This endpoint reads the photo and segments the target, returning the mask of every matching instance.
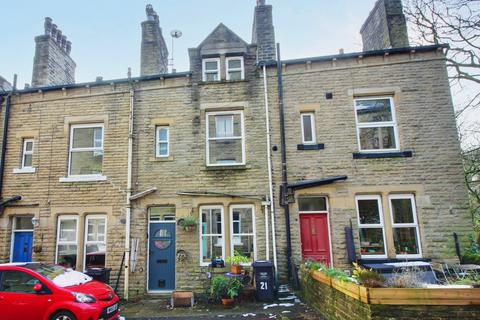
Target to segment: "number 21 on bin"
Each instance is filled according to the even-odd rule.
[[[260,282],[260,289],[263,290],[268,290],[268,283],[266,282]]]

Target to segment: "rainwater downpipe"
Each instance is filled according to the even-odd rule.
[[[267,146],[267,161],[269,184],[269,195],[271,222],[272,244],[273,263],[276,271],[277,269],[277,257],[276,244],[275,221],[275,206],[273,194],[273,187],[272,166],[271,143],[271,132],[269,114],[269,106],[268,93],[267,76],[266,65],[263,65],[263,73],[265,106],[266,120]],[[266,242],[267,250],[267,260],[269,260],[269,243],[268,220],[268,215],[266,212],[265,218],[266,234],[267,244]]]
[[[0,170],[0,199],[2,198],[3,194],[3,185],[4,178],[5,160],[6,156],[7,140],[9,126],[9,122],[11,103],[11,93],[9,93],[6,98],[6,103],[4,119],[3,130],[2,143]]]
[[[288,279],[290,280],[292,275],[291,260],[292,252],[291,239],[290,220],[289,205],[287,199],[288,180],[287,171],[287,163],[286,148],[285,129],[284,106],[283,77],[282,79],[282,65],[280,51],[280,44],[277,42],[277,70],[278,92],[279,115],[280,125],[281,159],[282,178],[281,189],[281,196],[280,203],[284,210],[285,223],[286,231],[287,259]]]
[[[126,201],[126,205],[125,242],[125,255],[124,266],[125,270],[124,291],[124,299],[127,300],[129,299],[129,284],[130,262],[130,245],[131,223],[131,206],[132,184],[132,177],[133,155],[133,138],[134,116],[134,106],[135,92],[133,88],[130,92],[129,125],[128,142],[128,159],[127,180]]]

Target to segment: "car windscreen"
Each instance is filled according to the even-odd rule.
[[[29,264],[31,265],[26,265],[26,267],[38,273],[44,277],[52,281],[56,285],[60,287],[66,287],[84,284],[93,280],[92,278],[80,272],[71,269],[67,269],[61,266],[40,264]]]

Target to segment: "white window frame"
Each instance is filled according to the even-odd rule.
[[[83,179],[89,180],[89,178],[97,180],[105,180],[103,174],[103,156],[102,159],[102,173],[100,174],[70,175],[71,171],[72,153],[77,152],[95,152],[101,151],[104,156],[104,138],[105,134],[104,129],[104,123],[92,123],[90,124],[81,124],[71,125],[70,130],[69,154],[68,169],[68,178],[64,180],[71,179],[80,179],[85,178]],[[102,128],[102,146],[100,147],[77,148],[73,148],[73,138],[74,130],[79,128]]]
[[[357,218],[359,233],[359,239],[360,237],[360,233],[361,229],[382,229],[383,237],[384,255],[368,255],[361,254],[361,259],[386,259],[388,256],[386,237],[386,233],[383,214],[382,200],[380,195],[357,195],[355,198],[356,208],[357,214]],[[377,202],[380,220],[380,224],[362,224],[360,219],[360,215],[358,201],[361,200],[376,200]],[[361,243],[360,245],[360,253],[361,251]]]
[[[76,251],[77,259],[77,264],[78,266],[79,258],[78,254],[79,250],[79,217],[75,215],[60,215],[62,216],[58,216],[57,223],[56,247],[55,250],[55,264],[58,264],[58,255],[59,251],[58,249],[59,245],[76,245],[77,247],[77,253]],[[76,224],[76,229],[75,231],[76,235],[76,239],[73,243],[73,241],[64,241],[60,242],[59,240],[60,234],[60,225],[62,220],[75,220]]]
[[[85,225],[84,227],[85,231],[83,249],[83,268],[86,269],[86,251],[87,245],[92,244],[105,244],[105,268],[107,264],[107,215],[99,214],[90,214],[92,215],[87,215],[85,219]],[[104,241],[89,241],[88,238],[88,224],[89,220],[97,220],[102,218],[105,222],[105,230]]]
[[[390,215],[392,223],[392,234],[394,237],[394,228],[416,228],[416,235],[418,243],[418,254],[396,254],[396,247],[395,252],[397,258],[421,258],[423,257],[421,241],[416,208],[415,196],[412,194],[396,194],[388,196]],[[412,207],[413,223],[395,223],[393,213],[393,209],[392,200],[395,199],[409,199]]]
[[[212,167],[236,166],[241,165],[246,165],[245,137],[244,118],[243,111],[222,111],[220,112],[207,112],[206,115],[206,161],[207,166]],[[214,164],[210,163],[210,157],[209,153],[210,149],[210,141],[215,141],[218,140],[241,140],[242,144],[242,161],[238,163],[222,163]],[[234,115],[236,114],[240,114],[241,130],[241,136],[223,137],[217,137],[213,138],[209,136],[209,117],[214,117],[218,115]],[[233,132],[235,131],[234,124],[232,123]]]
[[[301,128],[302,144],[316,144],[316,129],[315,124],[316,126],[315,117],[315,113],[313,112],[304,112],[306,113],[301,113]],[[311,129],[312,139],[311,141],[307,141],[305,138],[304,118],[304,117],[309,116],[310,116]]]
[[[234,56],[230,57],[227,57],[225,60],[226,80],[230,80],[230,76],[229,72],[236,72],[240,71],[241,73],[241,79],[239,80],[243,80],[245,79],[244,60],[243,56]],[[241,65],[240,68],[229,68],[229,61],[233,61],[231,60],[240,60]]]
[[[368,97],[356,98],[354,100],[354,108],[356,123],[357,139],[358,147],[360,152],[372,153],[393,152],[400,151],[400,145],[396,115],[396,111],[393,96],[372,96]],[[392,116],[392,121],[376,122],[360,123],[359,120],[357,110],[357,101],[374,100],[381,100],[386,99],[390,100],[390,104]],[[393,127],[394,133],[395,144],[395,148],[387,149],[362,149],[360,135],[360,130],[367,128],[384,128],[387,127]]]
[[[170,130],[169,126],[157,126],[156,129],[156,157],[159,158],[165,158],[169,157],[170,153],[170,142],[169,144],[170,136]],[[167,154],[165,155],[161,155],[159,145],[160,143],[168,145],[167,146]],[[160,140],[160,130],[166,130],[166,134],[167,134],[166,140]]]
[[[22,159],[22,163],[21,168],[24,169],[32,169],[33,167],[33,162],[34,144],[34,139],[28,138],[30,139],[23,139],[23,146]],[[32,165],[30,166],[26,166],[25,163],[25,158],[27,155],[31,155],[32,157]],[[31,151],[27,151],[26,149],[27,145],[30,141],[32,144],[32,149]]]
[[[217,236],[221,236],[222,242],[222,259],[225,260],[226,256],[225,233],[225,220],[224,207],[219,205],[215,206],[199,206],[199,239],[200,253],[199,258],[200,266],[208,266],[211,262],[203,262],[203,253],[202,236],[212,237]],[[221,223],[222,234],[203,234],[203,229],[202,210],[215,210],[220,209],[222,218]],[[216,223],[216,221],[213,222]]]
[[[207,80],[207,74],[217,74],[217,80],[211,80],[214,81],[220,81],[221,79],[221,63],[220,58],[209,58],[207,59],[203,59],[202,62],[202,79],[205,83]],[[217,69],[215,70],[206,70],[206,63],[209,62],[216,62],[217,64]]]
[[[257,260],[257,250],[256,231],[255,206],[250,204],[245,204],[241,205],[231,205],[230,208],[230,255],[233,256],[234,254],[234,235],[241,238],[243,236],[253,236],[253,246],[254,254],[252,262]],[[244,209],[246,208],[252,210],[252,233],[242,233],[234,234],[233,219],[233,213],[234,209]],[[239,231],[241,231],[241,224],[239,219]],[[241,264],[247,266],[248,266],[252,263]]]

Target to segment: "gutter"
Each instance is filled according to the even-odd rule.
[[[286,149],[285,127],[284,108],[284,95],[283,88],[282,67],[282,63],[280,53],[280,44],[277,42],[277,70],[278,92],[279,115],[281,148],[281,160],[282,180],[281,187],[280,204],[284,210],[285,225],[286,229],[287,259],[288,279],[290,280],[292,276],[292,246],[291,241],[290,218],[289,205],[287,200],[288,186],[287,164]]]

